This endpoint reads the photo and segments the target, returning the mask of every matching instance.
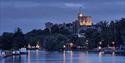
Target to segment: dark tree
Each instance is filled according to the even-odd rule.
[[[26,40],[23,33],[20,28],[17,28],[16,32],[14,33],[13,40],[13,48],[16,49],[23,47],[25,47],[27,45]]]
[[[53,25],[51,28],[51,32],[54,33],[59,33],[59,28],[57,24]]]
[[[13,37],[13,33],[9,33],[5,32],[6,33],[2,33],[4,34],[2,35],[0,40],[1,48],[5,50],[7,50],[12,49],[12,45],[13,41],[12,42]]]
[[[65,35],[69,35],[70,34],[69,30],[68,30],[63,27],[61,27],[59,33]]]

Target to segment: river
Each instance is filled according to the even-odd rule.
[[[125,63],[125,56],[121,56],[113,54],[105,54],[97,53],[99,54],[95,53],[91,53],[80,51],[67,51],[59,52],[55,52],[41,51],[38,50],[34,51],[28,51],[28,54],[26,55],[16,56],[12,56],[5,58],[1,59],[0,62],[1,63]]]

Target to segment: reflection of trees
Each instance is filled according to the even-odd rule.
[[[25,59],[20,57],[22,56],[11,56],[13,57],[4,58],[4,63],[22,63],[22,59]]]

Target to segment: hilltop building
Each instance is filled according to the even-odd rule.
[[[77,18],[73,23],[73,31],[75,34],[79,34],[81,32],[79,31],[86,30],[89,28],[92,28],[93,24],[92,26],[92,18],[93,17],[89,16],[84,15],[84,14],[81,9],[81,7],[78,13]]]
[[[86,16],[82,11],[80,7],[78,14],[77,15],[77,19],[71,23],[69,23],[57,24],[60,29],[62,28],[62,27],[66,29],[71,33],[79,36],[79,35],[82,36],[85,34],[82,32],[81,34],[81,31],[85,31],[86,30],[90,28],[94,28],[94,25],[92,23],[92,17],[90,16]],[[51,28],[54,24],[49,22],[47,23],[46,24],[46,29],[47,27],[50,31],[51,29]]]

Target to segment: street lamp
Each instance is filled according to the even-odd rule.
[[[101,48],[102,42],[100,40],[98,48],[99,50],[100,53],[102,48],[102,46]]]
[[[99,42],[99,45],[103,44],[101,43],[103,42]]]
[[[112,43],[113,47],[112,45],[113,49],[113,53],[115,50],[115,42],[113,41]]]
[[[63,44],[63,48],[66,48],[65,44],[64,46]]]
[[[73,43],[70,43],[70,47],[73,47]]]
[[[88,49],[88,41],[87,39],[85,43],[86,45],[86,49]]]
[[[114,47],[115,42],[113,41],[112,43]]]

